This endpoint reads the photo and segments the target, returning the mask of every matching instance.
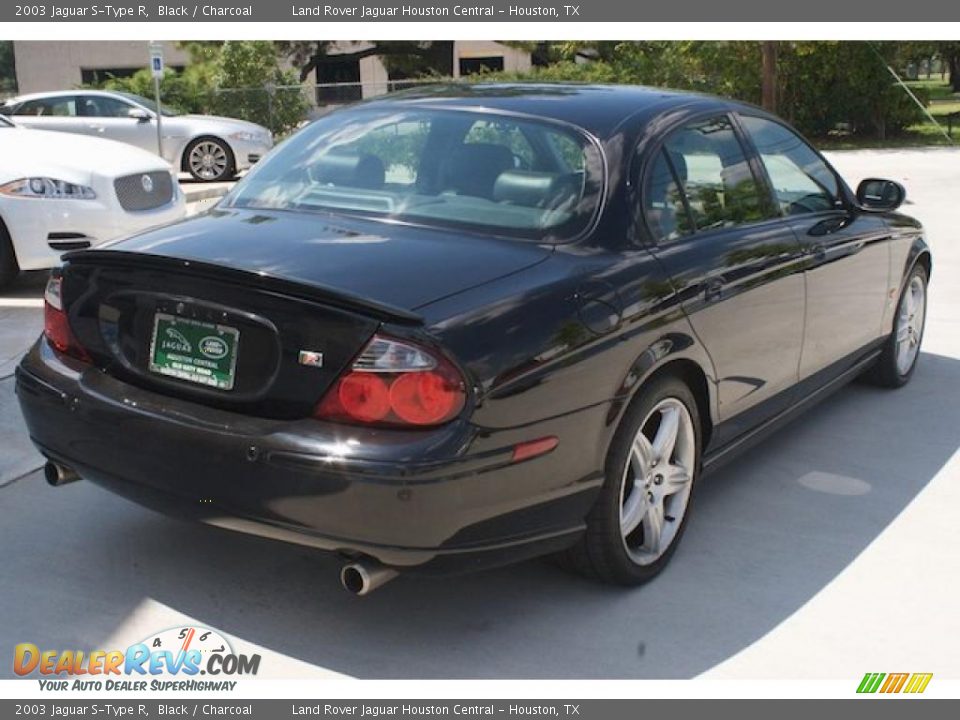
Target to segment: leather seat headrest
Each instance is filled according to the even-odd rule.
[[[335,153],[327,153],[317,160],[313,170],[314,179],[319,182],[348,187],[371,189],[381,189],[385,182],[385,170],[383,162],[377,157],[371,154]]]

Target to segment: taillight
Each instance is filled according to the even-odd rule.
[[[86,362],[90,361],[88,354],[75,338],[70,328],[62,297],[62,278],[58,275],[52,274],[47,284],[44,295],[44,334],[52,347],[62,353]]]
[[[443,424],[457,416],[464,406],[466,399],[465,382],[454,365],[440,354],[412,342],[375,335],[348,371],[333,384],[315,410],[313,417],[356,424],[427,427]]]

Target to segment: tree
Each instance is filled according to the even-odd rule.
[[[340,52],[344,45],[328,41],[281,41],[277,43],[279,52],[290,59],[293,64],[300,68],[300,81],[305,81],[311,72],[323,64],[355,61],[374,56],[380,57],[389,72],[406,77],[432,75],[449,77],[453,75],[453,41],[378,41],[370,43],[366,47]],[[339,52],[330,53],[335,46]]]
[[[222,113],[261,124],[278,133],[290,129],[303,119],[307,104],[294,71],[282,70],[279,65],[276,47],[272,41],[226,41],[218,54],[215,66],[214,82],[218,90],[215,96],[214,107]]]
[[[0,94],[13,93],[17,92],[17,86],[15,69],[13,41],[0,41]]]
[[[948,67],[951,87],[955,93],[960,93],[960,42],[954,41],[937,43],[937,54]]]

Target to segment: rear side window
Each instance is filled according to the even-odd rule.
[[[823,161],[798,135],[776,122],[754,116],[742,116],[741,120],[745,130],[750,136],[759,153],[772,185],[776,200],[783,214],[790,215],[818,212],[834,209],[839,195],[839,187],[835,176]]]
[[[61,97],[32,100],[23,103],[15,110],[14,114],[20,116],[65,117],[71,117],[76,116],[76,99],[72,96],[63,96]]]
[[[672,240],[691,233],[694,228],[683,197],[683,191],[666,150],[661,150],[655,160],[649,177],[645,199],[645,213],[649,227],[658,242]]]
[[[749,165],[743,148],[728,117],[719,116],[708,120],[694,122],[673,133],[664,145],[664,152],[677,184],[682,189],[693,227],[698,231],[726,228],[767,219],[770,215],[763,200],[763,195]]]

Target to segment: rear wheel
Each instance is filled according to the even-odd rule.
[[[212,137],[205,137],[194,140],[185,150],[186,168],[194,179],[204,182],[215,182],[230,179],[234,174],[234,158],[228,145],[222,140]]]
[[[926,269],[923,265],[917,264],[908,277],[898,303],[893,331],[885,343],[882,353],[868,377],[877,384],[886,387],[894,388],[902,386],[908,382],[914,371],[917,363],[925,325],[928,276]]]
[[[16,256],[8,230],[2,220],[0,220],[0,288],[4,287],[14,280],[19,273],[19,267]]]
[[[673,377],[664,377],[653,382],[631,406],[615,438],[608,457],[605,481],[598,500],[587,520],[587,529],[579,544],[566,553],[566,562],[579,571],[612,584],[637,585],[654,578],[668,563],[679,542],[685,528],[694,487],[699,471],[701,433],[696,401],[686,384]]]

